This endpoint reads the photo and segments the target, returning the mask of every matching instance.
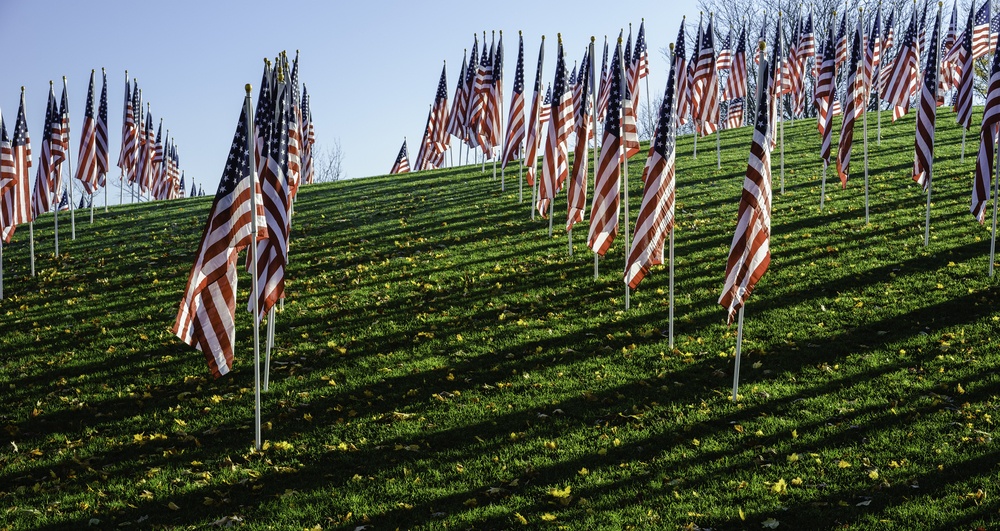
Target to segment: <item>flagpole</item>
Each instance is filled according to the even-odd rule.
[[[784,107],[784,100],[779,94],[778,99],[778,109],[777,118],[779,122],[780,154],[780,193],[784,194],[784,119],[783,115]],[[780,54],[784,44],[783,35],[780,30],[780,18],[781,14],[779,10],[779,23],[778,27],[779,37],[779,49],[775,52]],[[777,55],[775,55],[776,61],[777,64]],[[777,68],[781,68],[779,65]]]
[[[867,100],[862,108],[863,120],[863,142],[864,164],[864,185],[865,207],[865,221],[866,225],[870,224],[869,217],[869,178],[868,155],[867,130]]]
[[[519,203],[523,203],[523,180],[524,152],[523,141],[522,144],[519,148],[519,171],[518,175],[519,193]]]
[[[989,267],[989,276],[993,278],[994,272],[994,262],[996,242],[997,217],[998,213],[998,193],[1000,185],[1000,155],[1000,145],[999,143],[995,152],[996,172],[997,177],[993,181],[994,186],[993,195],[993,216],[991,236],[991,241]]]
[[[71,218],[71,239],[75,241],[75,209],[74,200],[75,192],[73,182],[74,177],[73,175],[71,159],[71,152],[68,132],[64,129],[63,134],[67,141],[65,148],[66,158],[66,162],[69,174],[67,179],[69,191],[69,207]],[[63,75],[64,91],[68,93],[67,77]],[[67,121],[64,127],[69,128],[68,111],[67,107]]]
[[[882,83],[882,77],[883,76],[879,75],[877,81],[876,107],[877,113],[877,145],[881,147],[881,94],[883,86]],[[880,60],[880,66],[879,71],[883,67]]]
[[[249,83],[244,86],[246,91],[245,100],[247,139],[247,145],[251,186],[251,229],[252,233],[250,255],[252,273],[251,278],[252,287],[253,323],[254,386],[255,392],[255,447],[258,452],[261,448],[261,405],[259,339],[259,314],[257,246],[258,227],[257,222],[257,191],[258,181],[254,159],[255,145],[253,123],[253,108],[251,96],[252,87]]]
[[[674,270],[674,244],[675,232],[672,226],[669,236],[668,256],[669,262],[669,315],[668,338],[669,349],[672,351],[674,346]]]
[[[965,151],[966,139],[967,129],[963,126],[962,134],[961,149],[960,162],[964,162],[964,155]]]
[[[4,296],[3,293],[3,242],[1,237],[0,240],[0,300],[2,300]]]
[[[36,276],[35,267],[34,236],[33,229],[33,221],[29,221],[29,237],[30,259],[30,264],[31,276],[34,277]]]
[[[628,171],[627,149],[623,163],[624,164],[623,181],[624,207],[625,225],[624,229],[625,243],[624,249],[626,263],[628,260],[628,254],[631,246],[630,241],[630,225],[629,204]],[[627,311],[630,307],[630,288],[626,282],[625,289],[625,308]]]
[[[927,190],[926,211],[925,230],[924,247],[927,247],[929,243],[929,234],[930,212],[931,200],[932,178],[932,170],[928,167],[927,174],[928,183]]]
[[[827,171],[828,163],[824,160],[823,167],[821,185],[821,193],[820,208],[820,212],[822,212],[824,207],[825,194],[825,190]],[[833,112],[832,105],[828,112]],[[832,121],[827,125],[832,127]]]
[[[738,316],[738,323],[736,347],[736,354],[734,368],[734,375],[733,386],[732,401],[736,401],[738,396],[739,378],[743,333],[744,313],[744,306],[741,305]]]
[[[264,370],[262,389],[266,393],[269,389],[269,370],[271,354],[274,340],[274,333],[276,314],[275,307],[272,306],[269,313],[266,331],[266,342]]]

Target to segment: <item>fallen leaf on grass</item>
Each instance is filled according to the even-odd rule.
[[[773,518],[769,518],[762,522],[762,527],[770,529],[776,529],[780,524],[780,522]]]

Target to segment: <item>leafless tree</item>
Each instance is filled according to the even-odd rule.
[[[343,169],[344,154],[339,139],[334,139],[332,145],[323,145],[317,144],[314,155],[315,172],[315,182],[335,182],[344,178]]]

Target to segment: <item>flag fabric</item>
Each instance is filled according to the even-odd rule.
[[[725,38],[720,43],[717,58],[717,68],[720,70],[729,70],[732,66],[733,61],[732,38],[732,28],[730,28],[729,32]]]
[[[501,120],[503,108],[503,68],[504,60],[503,35],[501,30],[496,49],[496,54],[491,58],[492,68],[488,95],[487,118],[486,125],[492,159],[494,149],[501,148],[504,138]]]
[[[529,186],[534,186],[537,167],[537,159],[538,151],[544,131],[541,113],[544,106],[542,89],[542,70],[544,55],[544,38],[540,46],[531,106],[526,119],[525,146],[525,178]]]
[[[973,61],[993,51],[993,41],[991,33],[990,1],[984,1],[982,5],[975,15],[972,31],[972,55]]]
[[[638,80],[635,76],[635,66],[633,62],[631,26],[621,63],[623,71],[623,82],[625,86],[622,113],[622,138],[626,159],[640,152],[640,144],[638,136],[638,124],[637,119],[638,111],[639,89]]]
[[[761,51],[760,44],[766,44],[767,23],[766,18],[761,25],[761,30],[758,39],[757,44],[759,45],[755,48],[754,59],[754,64],[759,66],[761,58]]]
[[[426,160],[424,169],[439,168],[443,166],[448,145],[448,134],[446,129],[448,118],[446,67],[443,66],[430,117],[426,150]]]
[[[664,263],[663,249],[666,236],[674,227],[675,181],[675,144],[676,140],[675,117],[675,97],[676,59],[671,64],[665,93],[659,111],[655,137],[643,171],[644,189],[639,213],[636,222],[634,235],[624,270],[624,282],[634,290],[650,271],[650,266]]]
[[[980,145],[976,163],[970,212],[982,224],[985,219],[986,208],[991,192],[991,181],[994,169],[994,146],[1000,124],[1000,54],[995,54],[993,58],[992,67],[989,79],[989,85],[980,134]]]
[[[106,176],[109,170],[108,112],[107,91],[107,77],[102,68],[102,80],[103,80],[98,113],[95,126],[96,148],[96,158],[98,178],[97,186],[102,187],[106,186]]]
[[[720,119],[718,74],[716,66],[716,59],[714,45],[714,18],[712,16],[701,40],[698,62],[695,72],[694,79],[695,89],[700,93],[698,109],[699,129],[700,136],[705,136],[717,131]]]
[[[507,123],[507,128],[503,151],[501,168],[506,168],[509,163],[520,157],[520,150],[525,137],[525,111],[524,88],[524,58],[523,37],[519,36],[518,55]]]
[[[937,45],[940,28],[940,7],[932,33],[928,50],[926,66],[924,70],[921,86],[920,102],[917,110],[913,178],[926,191],[930,185],[932,173],[935,126],[935,121],[939,68],[940,49]]]
[[[406,145],[406,141],[405,138],[394,163],[389,173],[394,174],[408,173],[410,169]]]
[[[473,147],[478,147],[484,155],[490,156],[491,147],[488,143],[488,133],[486,127],[486,120],[489,96],[489,91],[492,75],[491,57],[494,51],[487,50],[484,33],[484,42],[481,56],[477,66],[476,75],[474,79],[470,108],[469,123],[470,134]]]
[[[731,101],[737,99],[741,100],[740,108],[742,109],[742,99],[747,96],[747,82],[748,78],[746,54],[746,27],[741,30],[737,44],[733,51],[733,59],[729,74],[724,91],[725,99]],[[733,115],[730,110],[730,117]],[[741,126],[742,124],[742,114],[741,116]],[[676,55],[674,60],[676,63]]]
[[[232,368],[235,337],[235,314],[237,279],[237,260],[239,252],[252,242],[252,184],[249,156],[246,152],[248,137],[252,132],[248,130],[247,105],[244,105],[234,137],[228,160],[210,211],[172,331],[178,337],[187,344],[204,353],[211,373],[217,378],[229,372]]]
[[[604,119],[607,107],[610,88],[608,74],[608,47],[606,35],[604,45],[600,79],[600,89],[598,95],[598,106],[596,118],[600,121]]]
[[[787,57],[783,63],[781,80],[782,84],[782,94],[790,94],[792,114],[797,116],[802,113],[804,105],[801,97],[804,93],[803,89],[804,61],[800,60],[799,52],[800,36],[802,32],[803,20],[799,12],[789,42],[789,48]]]
[[[57,190],[55,181],[57,176],[53,163],[52,149],[54,143],[58,142],[57,137],[61,135],[59,127],[56,123],[59,119],[54,92],[50,83],[50,90],[42,136],[40,160],[35,180],[34,191],[32,195],[32,211],[31,218],[34,219],[45,213],[51,211]]]
[[[302,101],[303,131],[304,135],[303,142],[302,167],[302,179],[305,184],[312,184],[315,179],[314,153],[315,137],[315,133],[311,110],[310,98],[305,84],[303,84],[302,95]]]
[[[848,46],[847,25],[847,10],[845,9],[842,16],[836,38],[836,66],[838,67],[848,59]]]
[[[0,211],[0,237],[5,243],[9,242],[17,225],[30,222],[34,219],[32,204],[32,190],[30,184],[30,168],[32,164],[30,137],[25,116],[25,97],[22,89],[20,103],[11,142],[13,174],[10,178],[13,182],[13,201],[8,207],[7,203]]]
[[[464,131],[466,126],[465,119],[468,113],[468,108],[469,96],[467,91],[466,74],[468,69],[466,60],[463,53],[463,62],[458,74],[457,79],[456,86],[448,121],[447,129],[447,133],[464,141]]]
[[[959,56],[961,63],[959,70],[960,75],[957,87],[957,92],[953,109],[956,113],[956,122],[967,131],[971,124],[973,92],[973,83],[975,76],[973,65],[973,32],[974,16],[970,8],[965,32],[963,32],[961,41],[957,45],[962,50]]]
[[[287,264],[288,242],[290,227],[290,191],[288,177],[288,126],[290,110],[290,97],[288,85],[279,78],[273,93],[273,107],[266,110],[267,135],[260,163],[262,170],[259,177],[267,235],[265,239],[259,241],[257,248],[257,271],[252,273],[258,277],[258,292],[251,295],[247,310],[253,311],[253,297],[257,297],[259,314],[254,317],[259,323],[278,299],[284,298],[285,270]]]
[[[957,86],[959,81],[961,60],[957,56],[961,49],[960,45],[962,38],[958,32],[957,21],[958,13],[957,0],[954,1],[948,30],[942,38],[939,52],[944,60],[940,62],[940,71],[938,77],[939,87],[937,91],[938,103],[940,107],[944,102],[944,96],[947,91]]]
[[[851,55],[847,75],[847,84],[846,105],[843,118],[837,156],[837,170],[843,188],[846,188],[850,170],[850,162],[853,139],[854,126],[856,119],[860,114],[859,110],[865,104],[863,79],[861,69],[862,37],[862,22],[859,17],[857,28],[855,32],[851,49]]]
[[[94,110],[94,73],[92,70],[85,109],[84,123],[80,135],[80,144],[78,157],[76,178],[82,182],[84,191],[88,194],[94,193],[98,187],[99,171],[97,159],[97,122]]]
[[[821,148],[820,155],[825,165],[829,165],[831,151],[833,120],[833,104],[836,100],[836,61],[832,27],[829,29],[827,39],[824,45],[819,60],[820,64],[815,93],[815,102],[818,116],[817,123],[821,138]]]
[[[430,139],[432,134],[431,127],[431,119],[433,112],[432,108],[429,110],[423,134],[419,146],[414,166],[415,171],[422,171],[428,169],[433,169],[428,160],[430,151],[429,146],[432,143]]]
[[[620,203],[620,168],[623,161],[622,130],[623,95],[625,88],[623,80],[621,63],[622,55],[620,39],[611,61],[609,102],[603,129],[603,135],[596,174],[590,219],[588,247],[603,257],[618,233]]]
[[[772,103],[765,91],[761,91],[756,108],[756,117],[748,164],[738,211],[737,222],[726,266],[724,287],[718,303],[727,311],[727,322],[731,324],[767,269],[770,261],[769,242],[771,223],[771,207],[772,201],[770,147],[768,136],[770,129],[769,120],[772,115],[770,108]],[[774,79],[764,79],[765,86],[774,83]],[[772,68],[764,68],[770,78]]]
[[[567,82],[568,73],[565,64],[563,45],[561,39],[558,45],[551,111],[542,162],[543,174],[539,189],[537,208],[543,218],[548,215],[549,205],[568,177],[568,138],[574,127],[572,100],[572,91]]]
[[[16,202],[16,188],[17,180],[12,143],[8,134],[5,121],[0,113],[0,243],[9,243],[15,227],[14,220],[14,210]]]
[[[639,32],[638,32],[633,53],[632,62],[635,74],[634,75],[636,80],[640,80],[648,76],[649,70],[648,48],[645,35],[644,24],[644,18],[640,24]]]
[[[698,122],[701,112],[701,99],[702,97],[701,88],[702,83],[699,83],[696,73],[698,71],[703,38],[703,31],[701,17],[699,18],[699,24],[691,54],[688,64],[688,82],[687,86],[688,98],[688,108],[679,110],[682,117],[681,124],[687,123],[682,119],[686,114],[690,114],[690,120],[695,121],[695,129],[699,128]]]
[[[475,133],[473,126],[473,121],[475,117],[475,108],[477,97],[477,79],[480,74],[478,51],[478,36],[474,35],[474,43],[467,68],[466,77],[466,91],[468,95],[468,103],[466,107],[466,115],[463,121],[464,125],[463,135],[466,145],[471,149],[478,147],[477,140],[478,136]]]
[[[881,19],[881,11],[879,10],[871,27],[865,48],[862,72],[862,105],[855,110],[860,114],[867,105],[869,95],[873,87],[875,73],[880,63],[881,57],[881,40],[882,36]]]
[[[893,106],[893,121],[897,120],[909,112],[910,96],[916,89],[919,64],[919,50],[917,46],[917,29],[918,19],[916,11],[908,26],[891,67],[888,82],[884,85],[881,98]]]
[[[1000,39],[1000,13],[996,13],[991,19],[989,28],[990,36],[990,41],[988,53],[993,52],[994,54],[997,47],[998,39]]]
[[[679,125],[688,123],[690,115],[691,99],[689,68],[687,61],[685,46],[685,22],[682,20],[676,40],[672,66],[675,71],[677,88],[676,96],[677,100],[675,108]]]
[[[584,61],[580,66],[578,82],[582,99],[579,116],[574,118],[576,142],[574,153],[574,162],[568,186],[567,193],[568,212],[567,217],[567,230],[571,230],[574,224],[583,220],[586,208],[586,199],[589,158],[588,141],[592,131],[590,98],[591,88],[592,61],[588,53],[584,57]]]
[[[67,191],[64,187],[61,199],[58,205],[58,211],[68,211],[70,208],[70,202],[68,196]]]
[[[724,123],[724,128],[728,130],[742,127],[744,123],[744,103],[743,98],[737,98],[728,101],[726,119]]]

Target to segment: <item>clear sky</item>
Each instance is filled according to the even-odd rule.
[[[49,80],[55,80],[58,99],[63,75],[68,77],[71,117],[72,158],[75,165],[90,70],[96,68],[99,98],[101,68],[108,70],[110,158],[114,165],[119,151],[125,69],[137,80],[156,123],[161,119],[176,141],[183,171],[213,195],[234,134],[246,83],[253,83],[255,96],[265,58],[300,49],[300,79],[309,89],[318,147],[340,140],[346,177],[354,178],[388,173],[405,135],[414,158],[443,62],[447,60],[449,99],[453,92],[464,49],[471,47],[474,33],[503,30],[505,50],[505,97],[509,98],[516,63],[518,30],[524,31],[527,91],[532,87],[540,37],[546,35],[545,82],[553,77],[556,32],[562,33],[570,65],[581,57],[592,34],[601,47],[605,35],[612,39],[631,22],[635,31],[644,16],[651,61],[650,89],[655,95],[664,92],[667,62],[659,51],[675,39],[683,15],[696,25],[698,9],[694,0],[625,4],[592,1],[548,2],[513,0],[494,3],[494,9],[464,1],[412,2],[361,1],[349,2],[277,2],[215,0],[156,2],[105,0],[4,1],[0,3],[0,43],[4,52],[4,74],[0,80],[0,106],[10,132],[15,121],[21,85],[26,88],[28,128],[36,145],[40,138]]]

